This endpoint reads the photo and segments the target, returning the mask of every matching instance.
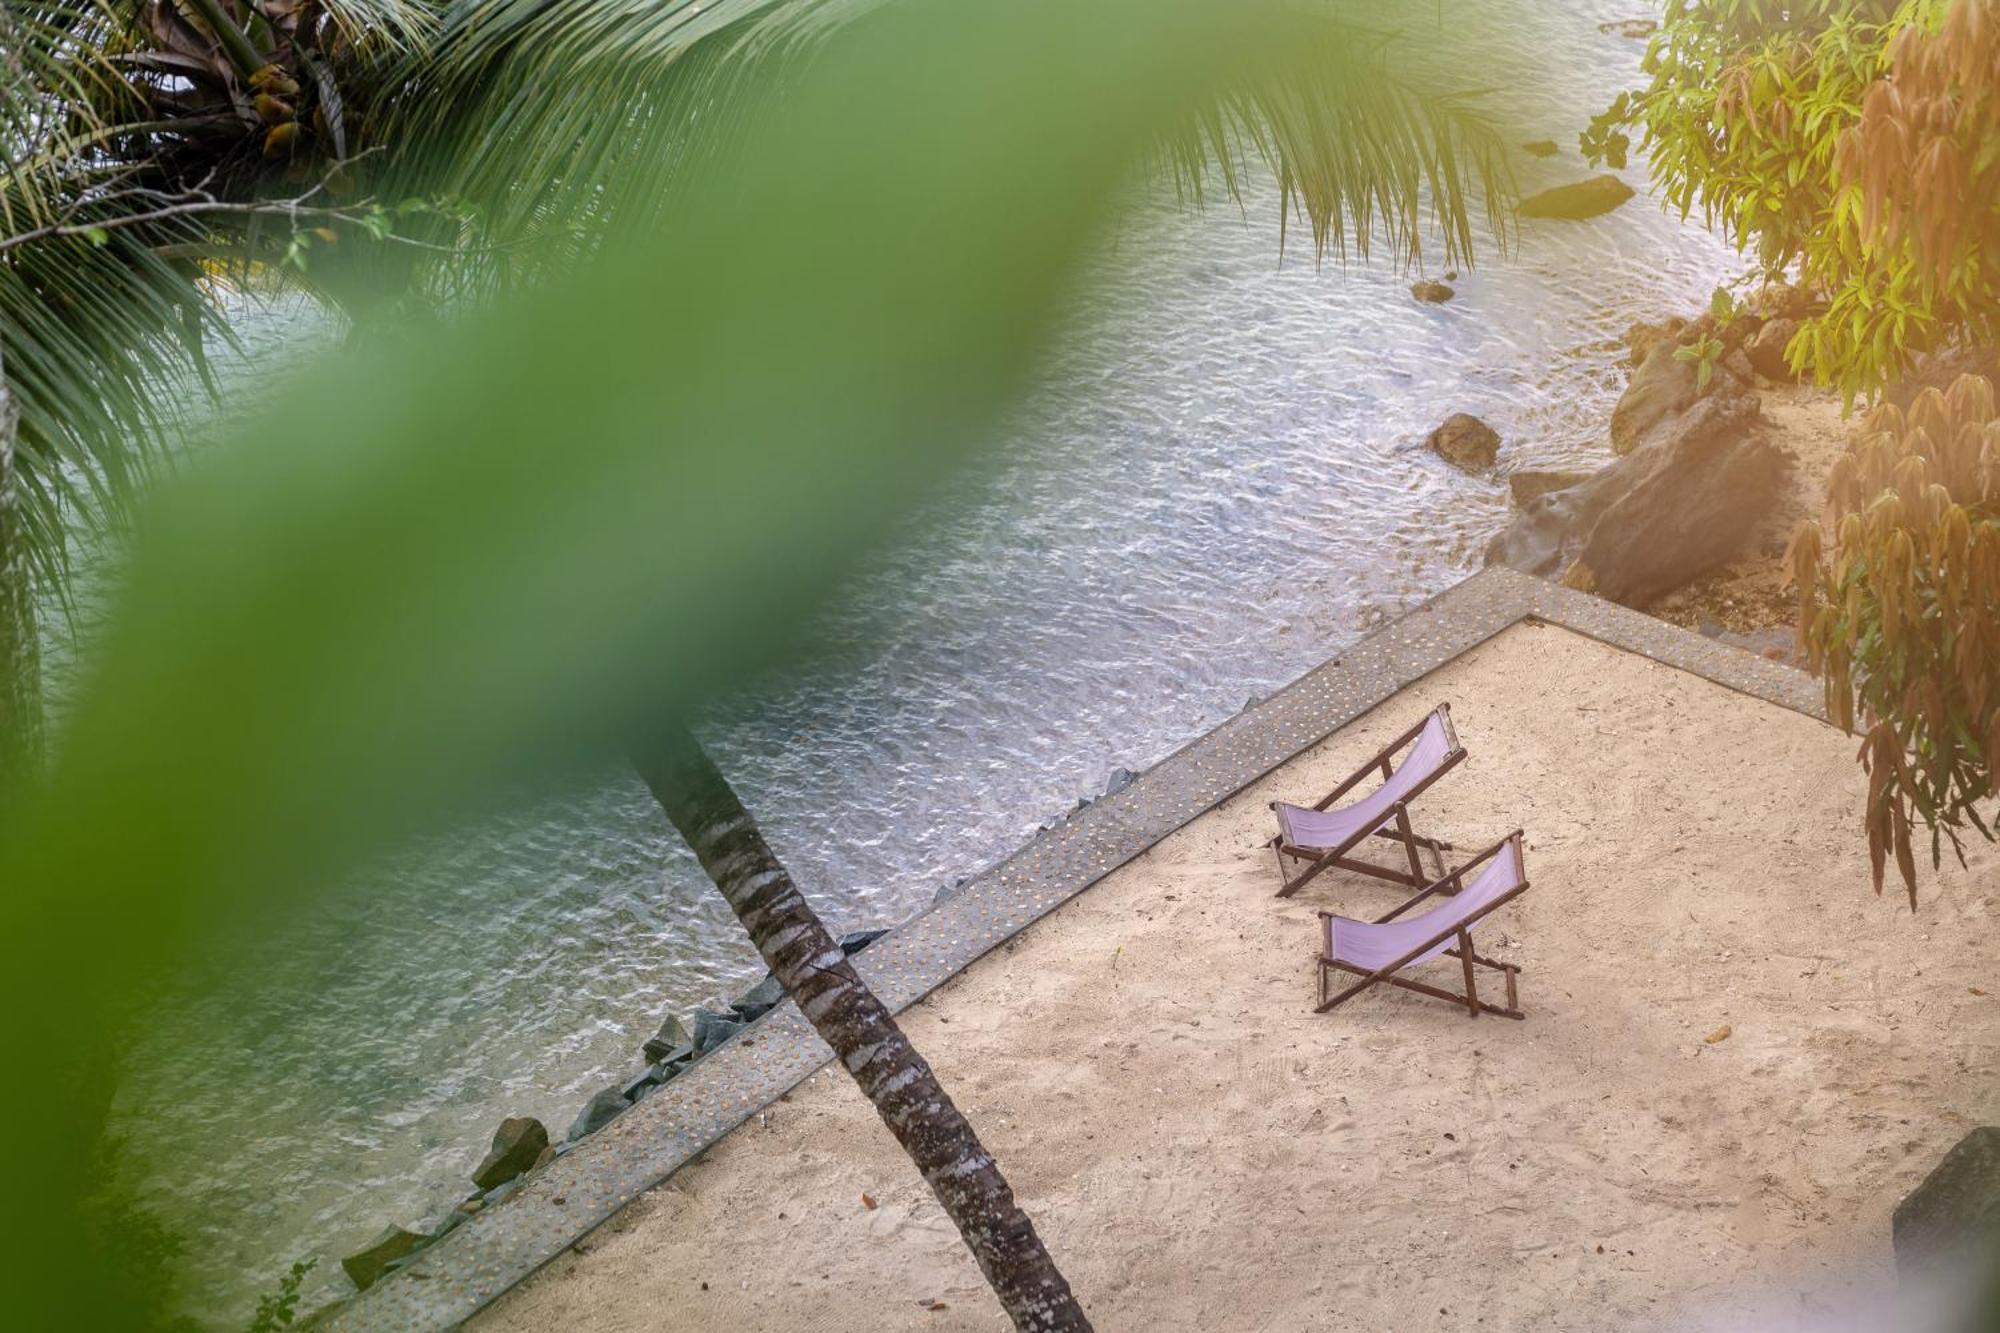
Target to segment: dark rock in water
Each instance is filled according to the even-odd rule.
[[[1604,174],[1592,178],[1537,193],[1521,201],[1517,210],[1521,217],[1583,220],[1610,212],[1631,198],[1635,192],[1616,175]]]
[[[511,1197],[525,1185],[526,1179],[525,1175],[502,1183],[484,1192],[479,1197],[483,1207],[493,1207]]]
[[[1643,39],[1649,37],[1659,30],[1658,20],[1648,18],[1602,21],[1597,28],[1602,33],[1632,39]]]
[[[1105,796],[1115,795],[1130,787],[1139,775],[1128,769],[1119,766],[1108,779],[1104,792]]]
[[[631,1103],[620,1086],[604,1088],[592,1096],[579,1113],[568,1130],[567,1138],[573,1142],[595,1133],[631,1107]]]
[[[697,1052],[691,1043],[677,1047],[655,1062],[655,1066],[663,1071],[666,1078],[670,1078],[678,1073],[694,1060]]]
[[[839,938],[838,942],[845,955],[851,956],[889,933],[887,927],[848,932]]]
[[[1518,506],[1525,506],[1544,495],[1576,486],[1588,480],[1595,473],[1587,470],[1547,470],[1525,469],[1508,473],[1507,478],[1512,500]]]
[[[1455,466],[1469,472],[1484,471],[1493,467],[1501,440],[1492,428],[1478,418],[1466,413],[1456,413],[1449,417],[1426,438],[1425,445]]]
[[[1560,151],[1558,146],[1553,140],[1539,140],[1527,142],[1521,145],[1522,149],[1535,157],[1544,158],[1556,155]]]
[[[732,1008],[746,1023],[752,1021],[773,1009],[787,997],[782,984],[772,975],[768,974],[761,982],[732,1003]]]
[[[698,1054],[704,1054],[716,1048],[745,1027],[744,1021],[733,1013],[726,1014],[716,1013],[705,1008],[698,1008],[694,1015],[694,1048]]]
[[[519,1176],[531,1167],[549,1142],[547,1131],[540,1121],[531,1117],[506,1118],[495,1133],[490,1151],[472,1175],[474,1183],[486,1190]]]
[[[429,1243],[432,1237],[391,1225],[360,1251],[341,1260],[341,1266],[356,1287],[365,1290],[380,1279],[392,1263],[414,1253]]]
[[[1611,449],[1618,454],[1630,453],[1645,433],[1667,418],[1688,408],[1700,395],[1696,362],[1676,356],[1677,348],[1671,340],[1663,338],[1652,343],[1644,359],[1634,371],[1610,418]]]
[[[654,1036],[643,1044],[642,1050],[647,1060],[658,1061],[667,1057],[669,1053],[681,1047],[693,1045],[693,1040],[678,1016],[669,1015]]]
[[[1545,577],[1561,576],[1574,562],[1581,565],[1593,590],[1614,600],[1637,606],[1727,561],[1777,499],[1777,481],[1786,461],[1775,445],[1757,433],[1758,407],[1754,395],[1731,389],[1704,397],[1690,409],[1656,425],[1633,451],[1575,487],[1548,493],[1527,504],[1487,549],[1486,560]]]
[[[1440,304],[1450,301],[1455,295],[1454,289],[1442,282],[1431,280],[1423,280],[1412,284],[1410,290],[1414,298],[1422,303]]]
[[[1896,1207],[1892,1216],[1893,1247],[1899,1276],[1909,1278],[1937,1269],[2000,1253],[2000,1127],[1978,1126],[1951,1148],[1938,1165]]]

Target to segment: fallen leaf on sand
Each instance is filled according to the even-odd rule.
[[[878,1203],[876,1199],[870,1194],[863,1192],[860,1197],[864,1208],[871,1211],[877,1209]]]
[[[1732,1033],[1731,1027],[1725,1024],[1707,1036],[1704,1041],[1708,1044],[1716,1044],[1730,1037]]]
[[[927,1298],[917,1301],[918,1306],[926,1311],[937,1312],[948,1310],[949,1306],[941,1300]]]
[[[1975,986],[1967,988],[1971,995],[1983,997],[1989,993],[1984,990]]]

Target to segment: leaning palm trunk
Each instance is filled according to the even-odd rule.
[[[38,756],[41,715],[39,656],[28,533],[25,525],[16,456],[17,413],[0,364],[0,795]]]
[[[994,1161],[882,1002],[865,985],[767,844],[749,812],[691,734],[675,725],[635,761],[643,778],[746,929],[766,962],[819,1035],[834,1051],[915,1163],[972,1252],[1003,1306],[1021,1330],[1088,1330],[1091,1326]]]

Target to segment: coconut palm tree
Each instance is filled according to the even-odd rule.
[[[895,0],[489,0],[49,0],[0,10],[9,76],[0,104],[0,355],[21,416],[10,489],[0,490],[0,569],[61,594],[67,586],[66,536],[75,518],[115,522],[173,432],[175,394],[207,382],[204,339],[228,334],[204,286],[225,279],[290,283],[367,329],[386,306],[449,311],[514,285],[543,283],[590,256],[611,221],[637,226],[674,208],[691,166],[729,152],[827,38]],[[1277,171],[1285,217],[1306,219],[1316,254],[1365,255],[1378,237],[1414,258],[1429,209],[1446,259],[1465,262],[1481,197],[1495,219],[1508,184],[1496,140],[1464,102],[1408,85],[1387,61],[1382,39],[1300,12],[1281,56],[1239,71],[1160,140],[1158,164],[1184,196],[1198,203],[1217,178],[1231,195],[1253,157]],[[684,729],[673,725],[637,753],[636,765],[767,961],[917,1163],[1019,1327],[1086,1328],[1083,1314],[993,1162],[888,1013],[848,965],[721,775]],[[0,602],[13,700],[34,700],[32,597]],[[16,735],[31,734],[31,706],[13,708]]]

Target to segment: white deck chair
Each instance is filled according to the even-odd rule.
[[[1330,865],[1418,888],[1445,871],[1443,854],[1451,844],[1414,833],[1407,805],[1468,755],[1453,731],[1447,702],[1387,745],[1322,800],[1310,808],[1273,801],[1280,831],[1270,844],[1276,850],[1282,883],[1277,896],[1288,897]],[[1349,854],[1372,835],[1402,843],[1410,866],[1407,872],[1356,859]],[[1374,790],[1340,809],[1328,808],[1378,768],[1384,780]],[[1435,871],[1425,871],[1419,849],[1430,850],[1436,862]],[[1399,764],[1391,762],[1397,752],[1406,750]],[[1287,863],[1305,867],[1292,872]]]
[[[1403,904],[1372,923],[1321,912],[1324,935],[1323,953],[1318,961],[1318,1012],[1324,1013],[1380,981],[1466,1006],[1470,1017],[1485,1012],[1521,1020],[1516,989],[1519,966],[1484,958],[1474,953],[1470,931],[1483,918],[1529,888],[1522,859],[1522,832],[1518,829],[1459,868],[1432,883]],[[1443,954],[1461,960],[1465,990],[1462,994],[1395,974]],[[1478,999],[1474,965],[1501,972],[1505,980],[1506,1006],[1501,1008]],[[1398,920],[1408,909],[1427,898],[1452,892],[1457,891],[1416,917]],[[1338,993],[1329,995],[1329,979],[1338,971],[1362,978]],[[1484,863],[1485,868],[1468,880],[1467,873]]]

